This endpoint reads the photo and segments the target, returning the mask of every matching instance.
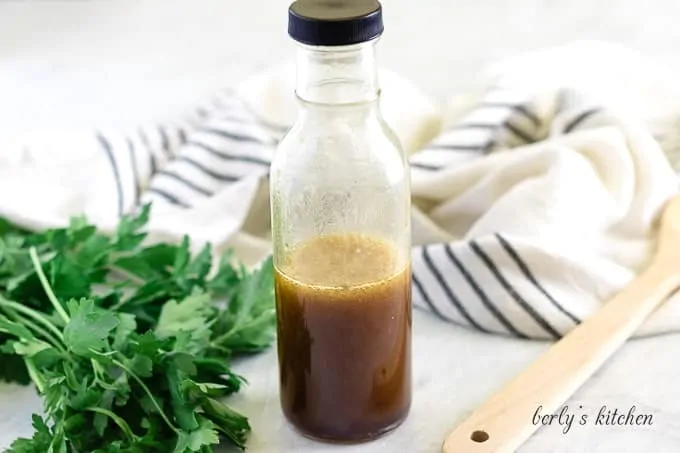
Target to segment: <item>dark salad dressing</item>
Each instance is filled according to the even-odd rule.
[[[360,441],[388,431],[398,426],[408,413],[411,402],[411,272],[392,244],[360,234],[345,234],[320,237],[297,247],[285,258],[276,273],[276,296],[278,316],[278,346],[282,408],[287,418],[306,435],[327,440]]]

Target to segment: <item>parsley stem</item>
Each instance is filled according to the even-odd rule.
[[[216,338],[211,341],[211,346],[216,347],[234,335],[258,324],[258,323],[262,323],[265,319],[261,316],[254,319],[249,322],[242,324],[236,324],[229,330],[225,333]]]
[[[211,346],[215,347],[218,346],[224,341],[229,338],[235,333],[238,331],[234,327],[228,331],[227,332],[211,341]]]
[[[36,248],[33,245],[29,250],[29,254],[36,272],[44,290],[50,301],[59,315],[66,324],[71,320],[68,315],[54,293],[54,292],[49,283],[42,268],[42,265],[37,254]]]
[[[34,363],[32,359],[26,358],[24,361],[26,365],[27,370],[30,377],[36,386],[40,394],[44,394],[45,385],[44,381],[40,377]]]
[[[95,407],[94,406],[85,408],[85,410],[101,414],[109,417],[112,421],[116,423],[131,442],[138,438],[124,419],[110,411],[100,407]]]
[[[5,299],[0,296],[0,302],[12,310],[19,312],[24,315],[29,317],[38,322],[47,328],[63,343],[63,335],[61,331],[52,323],[43,316],[36,311],[26,307],[18,303]]]
[[[105,371],[102,367],[100,363],[93,358],[92,357],[91,362],[93,368],[94,378],[94,382],[103,388],[110,390],[116,390],[117,388],[113,385],[107,383],[103,377]]]
[[[169,428],[179,435],[181,433],[170,421],[158,403],[150,390],[142,380],[131,370],[127,367],[121,362],[113,358],[112,362],[119,367],[125,371],[141,386],[145,393],[149,396],[150,400],[157,410],[159,414]]]
[[[14,310],[10,309],[9,312],[14,316],[12,316],[16,321],[20,322],[35,332],[40,335],[45,339],[50,342],[51,345],[61,352],[66,355],[67,351],[59,340],[59,339],[54,337],[50,332],[44,329],[39,325],[30,319],[27,318],[20,315]]]
[[[112,273],[116,273],[121,275],[121,276],[126,278],[140,286],[146,283],[146,280],[145,280],[130,272],[114,265],[109,265],[109,269]]]

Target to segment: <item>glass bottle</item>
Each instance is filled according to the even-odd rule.
[[[306,436],[336,442],[354,442],[372,439],[398,426],[406,418],[411,402],[411,278],[410,191],[408,162],[395,134],[386,125],[380,112],[375,46],[383,30],[381,5],[377,0],[351,1],[297,0],[289,10],[289,35],[298,42],[296,94],[300,105],[297,120],[280,144],[271,167],[270,185],[278,328],[278,347],[281,405],[287,419]]]

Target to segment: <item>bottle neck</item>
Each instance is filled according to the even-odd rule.
[[[316,47],[300,45],[297,54],[297,66],[296,93],[299,98],[306,103],[314,104],[337,105],[363,103],[377,101],[380,92],[378,82],[376,54],[375,47],[377,39],[369,42],[348,46],[328,47]]]

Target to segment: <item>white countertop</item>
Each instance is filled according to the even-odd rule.
[[[287,0],[190,0],[42,1],[0,1],[0,134],[23,125],[62,126],[110,123],[123,125],[162,119],[191,105],[201,97],[237,81],[256,70],[288,58],[293,48],[285,33]],[[384,65],[401,73],[440,100],[474,85],[478,72],[491,62],[516,53],[585,38],[609,40],[631,46],[673,66],[680,67],[680,3],[603,0],[517,0],[513,2],[448,0],[384,0],[387,29],[381,48]],[[250,417],[254,431],[249,450],[254,453],[301,452],[436,453],[447,430],[547,348],[547,344],[484,335],[443,323],[423,313],[415,313],[415,399],[410,417],[400,429],[377,442],[353,447],[337,447],[314,443],[295,435],[283,421],[278,405],[275,351],[239,362],[238,369],[251,383],[232,403]],[[520,453],[599,453],[676,452],[680,450],[680,387],[674,383],[680,367],[674,352],[680,348],[680,334],[631,341],[573,397],[568,406],[578,415],[586,413],[593,419],[602,404],[626,411],[634,404],[639,412],[654,414],[652,427],[575,426],[565,435],[559,425],[543,428],[520,449]],[[29,428],[29,414],[36,406],[23,402],[32,389],[0,389],[0,408],[14,407],[13,414],[0,410],[0,449]],[[11,401],[22,401],[19,409]]]

